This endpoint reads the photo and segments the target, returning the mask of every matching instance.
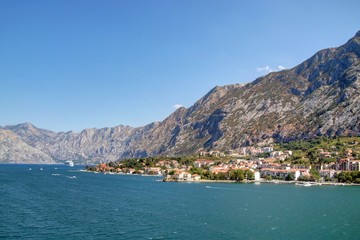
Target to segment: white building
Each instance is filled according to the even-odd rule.
[[[329,177],[331,179],[333,178],[336,172],[335,170],[320,170],[319,172],[321,177],[326,178],[324,177]]]
[[[273,151],[273,147],[263,147],[262,150],[264,153],[269,153]]]
[[[260,179],[260,173],[261,172],[258,171],[254,172],[254,179],[255,181],[259,181]]]
[[[270,157],[275,157],[282,156],[284,153],[281,151],[275,151],[270,153]]]
[[[192,177],[193,181],[199,181],[201,178],[201,176],[197,174],[194,174]]]
[[[194,162],[194,167],[200,168],[206,166],[210,166],[214,164],[214,161],[203,159],[199,159],[195,161]]]
[[[176,181],[190,181],[192,180],[191,175],[189,172],[182,171],[178,171],[174,173],[173,178]]]
[[[293,154],[294,153],[290,150],[286,150],[285,152],[284,150],[284,154],[289,155],[287,156],[292,156]]]
[[[281,178],[285,179],[290,173],[293,173],[294,175],[294,180],[296,180],[298,179],[300,175],[300,171],[295,169],[288,169],[290,170],[280,169],[264,168],[260,170],[261,176],[264,178],[266,178],[266,176],[270,176],[274,178]]]
[[[353,161],[351,163],[351,168],[350,166],[351,170],[352,171],[360,171],[360,161],[358,160]]]

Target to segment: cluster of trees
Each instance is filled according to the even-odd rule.
[[[355,183],[360,184],[360,171],[345,171],[347,172],[342,172],[336,175],[335,178],[338,181],[336,182],[345,183]]]
[[[109,167],[116,168],[132,168],[136,170],[137,171],[142,170],[146,167],[155,167],[157,163],[161,160],[175,160],[181,165],[192,166],[194,162],[197,158],[196,156],[191,156],[173,157],[160,156],[156,157],[136,158],[120,160],[112,162],[107,163],[105,164]],[[93,166],[86,166],[86,169],[90,171],[95,171],[97,167]]]
[[[192,174],[196,174],[200,175],[202,179],[215,180],[231,180],[240,181],[238,182],[245,180],[254,180],[254,174],[252,171],[248,170],[231,170],[227,172],[220,172],[216,174],[201,168],[196,168],[194,167],[190,169],[190,173]]]
[[[194,162],[195,161],[200,157],[196,155],[190,155],[188,156],[181,156],[177,157],[161,156],[149,157],[139,158],[135,158],[119,160],[112,162],[106,163],[106,166],[113,168],[119,168],[121,169],[126,168],[130,168],[135,169],[135,173],[140,170],[144,170],[145,167],[155,167],[158,162],[162,160],[168,161],[172,161],[175,160],[181,167],[182,165],[189,166],[193,166]],[[228,160],[227,158],[223,158],[208,156],[206,156],[206,159],[217,161],[215,163],[217,164],[222,162],[225,160],[223,159]],[[86,166],[86,169],[90,171],[96,171],[96,166]],[[171,166],[174,164],[170,164],[171,168],[175,168],[175,166]],[[165,167],[161,167],[164,169],[165,171]]]
[[[294,164],[316,164],[336,162],[337,158],[341,158],[346,157],[345,151],[347,148],[351,148],[354,150],[352,155],[355,159],[360,157],[359,150],[355,143],[360,142],[360,137],[339,137],[331,138],[323,137],[319,137],[308,141],[303,140],[297,141],[293,141],[279,144],[278,149],[283,150],[293,150],[293,156],[289,160]],[[324,151],[334,152],[334,151],[338,152],[339,156],[327,157],[319,157],[319,149],[324,149]]]

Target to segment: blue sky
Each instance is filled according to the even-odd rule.
[[[291,68],[305,60],[320,49],[339,46],[344,43],[360,29],[360,1],[339,1],[281,0],[266,1],[252,0],[246,1],[180,0],[108,1],[78,0],[43,0],[1,0],[0,5],[0,69],[1,103],[0,126],[29,122],[39,127],[57,131],[79,130],[91,127],[99,128],[120,125],[141,126],[156,121],[161,121],[174,111],[177,104],[189,107],[216,85],[249,82],[264,74],[270,69],[274,71],[283,68]]]

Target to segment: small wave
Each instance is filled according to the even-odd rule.
[[[60,176],[60,174],[50,174],[53,176]]]
[[[234,187],[226,187],[210,186],[206,186],[206,188],[220,190],[239,191],[252,192],[260,192],[259,190],[255,190],[247,188],[244,188],[237,186],[234,185]]]
[[[78,178],[75,176],[67,176],[67,178],[74,179]]]
[[[206,188],[213,189],[229,190],[240,190],[235,188],[220,187],[210,186],[206,186]]]

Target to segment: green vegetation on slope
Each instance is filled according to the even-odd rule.
[[[294,141],[286,143],[282,143],[275,146],[275,149],[280,150],[289,150],[293,151],[293,155],[287,160],[294,164],[316,164],[336,162],[337,159],[348,157],[353,157],[356,159],[360,159],[360,137],[342,137],[332,138],[320,137],[307,141],[303,140],[299,141]],[[321,154],[321,152],[326,153],[330,154]],[[348,151],[349,148],[352,151]]]

